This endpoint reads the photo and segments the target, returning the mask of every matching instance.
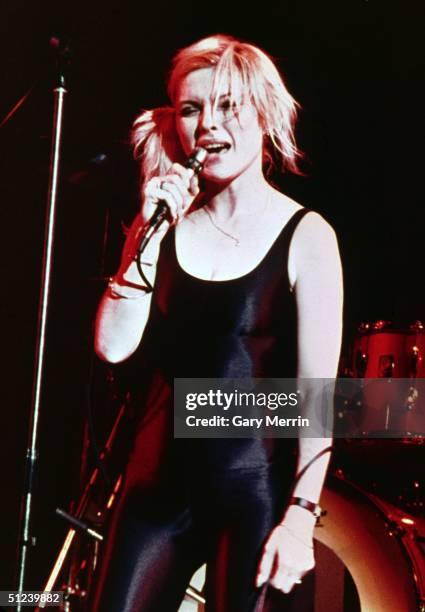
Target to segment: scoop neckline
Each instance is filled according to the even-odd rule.
[[[227,279],[205,279],[194,275],[187,271],[180,263],[177,251],[176,236],[175,226],[173,229],[173,233],[172,240],[175,260],[180,271],[187,276],[197,281],[212,284],[220,284],[239,281],[244,279],[256,272],[257,270],[263,263],[266,260],[288,225],[299,212],[306,210],[305,207],[301,207],[294,212],[285,223],[264,255],[256,265],[249,271],[240,276]],[[288,280],[289,282],[289,275]]]

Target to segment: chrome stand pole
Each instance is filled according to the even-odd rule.
[[[33,381],[32,402],[30,410],[28,438],[28,444],[25,460],[25,477],[21,503],[20,529],[19,534],[17,572],[18,576],[17,589],[20,594],[24,589],[30,547],[35,545],[36,541],[31,532],[31,515],[34,493],[35,476],[38,459],[38,448],[37,443],[40,412],[40,403],[43,385],[43,377],[45,362],[46,331],[49,303],[51,280],[53,248],[59,172],[64,99],[67,92],[62,72],[59,76],[59,84],[54,90],[54,109],[52,143],[44,241],[44,245],[38,313],[34,376]],[[18,602],[17,611],[21,612],[22,604]]]

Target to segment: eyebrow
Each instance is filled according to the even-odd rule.
[[[200,102],[199,100],[195,100],[187,99],[188,100],[184,100],[177,102],[181,105],[190,104],[200,104]]]
[[[180,105],[189,104],[200,104],[201,102],[201,100],[197,99],[198,100],[192,99],[189,99],[180,101],[179,102]],[[220,95],[218,98],[219,101],[226,98],[230,97],[230,92],[228,92],[228,93]]]

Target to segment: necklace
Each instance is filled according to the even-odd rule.
[[[235,247],[239,247],[240,245],[240,239],[227,232],[219,226],[217,225],[208,209],[204,205],[203,209],[209,218],[212,225],[220,232],[224,235],[231,239],[235,242]]]
[[[216,223],[206,205],[202,208],[208,216],[210,221],[214,228],[227,237],[233,240],[235,244],[234,243],[235,248],[240,246],[240,238],[237,237],[227,232]],[[270,192],[263,210],[262,214],[266,211],[271,199],[271,192]]]

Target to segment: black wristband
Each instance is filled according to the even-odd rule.
[[[321,507],[317,504],[303,498],[293,496],[290,499],[288,505],[296,505],[301,507],[312,513],[317,520],[321,517],[322,511]]]

